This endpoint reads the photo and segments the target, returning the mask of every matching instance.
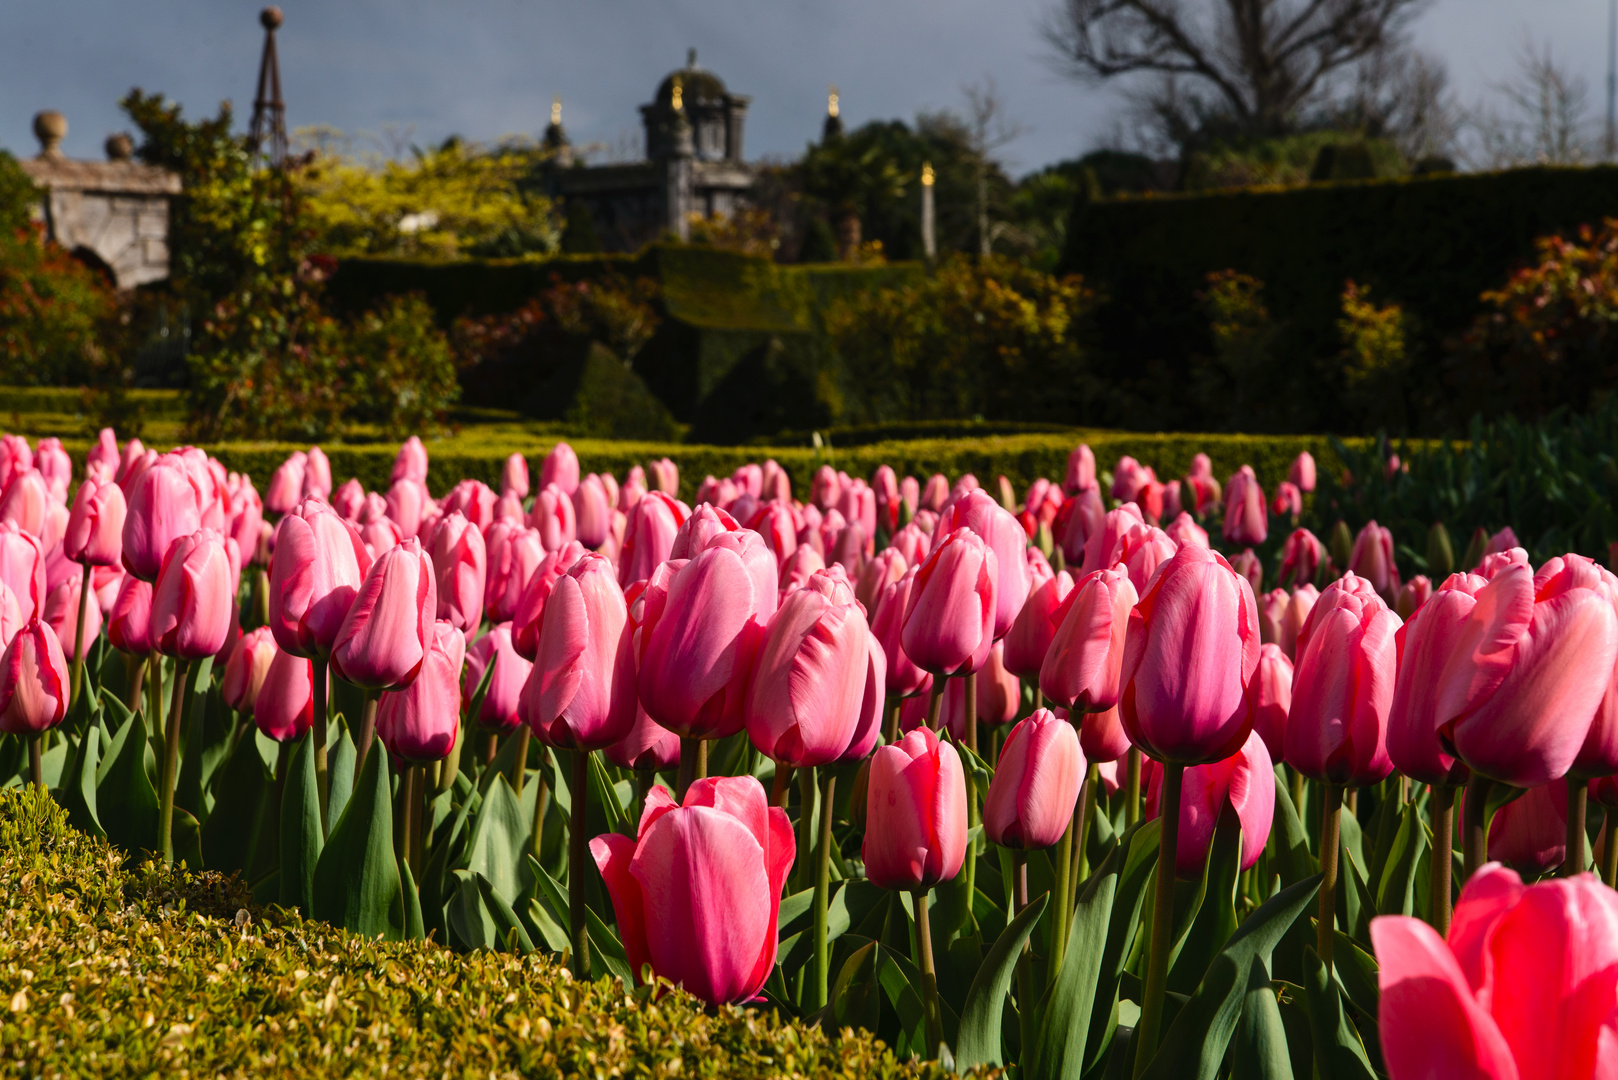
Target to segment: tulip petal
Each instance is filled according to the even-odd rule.
[[[619,834],[606,834],[590,840],[591,853],[612,901],[619,935],[636,982],[640,982],[643,968],[650,960],[646,939],[644,900],[640,884],[631,874],[630,867],[637,848],[636,842]]]

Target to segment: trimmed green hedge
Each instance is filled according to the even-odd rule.
[[[1210,272],[1234,268],[1264,281],[1263,300],[1284,330],[1274,349],[1280,368],[1265,390],[1276,406],[1272,426],[1280,430],[1351,430],[1337,392],[1336,357],[1342,346],[1336,327],[1345,279],[1368,285],[1377,304],[1398,301],[1413,318],[1419,371],[1413,404],[1425,429],[1459,425],[1468,418],[1444,416],[1445,390],[1439,367],[1443,339],[1463,329],[1480,309],[1479,293],[1503,283],[1516,265],[1532,256],[1534,238],[1618,214],[1618,167],[1540,167],[1489,173],[1309,185],[1295,188],[1234,190],[1194,195],[1125,197],[1078,203],[1069,224],[1063,270],[1081,273],[1111,299],[1098,313],[1098,339],[1111,370],[1105,374],[1138,399],[1141,416],[1123,421],[1189,429],[1221,426],[1225,402],[1200,399],[1194,388],[1192,356],[1213,354],[1206,320],[1193,299]]]
[[[0,1067],[10,1074],[47,1077],[206,1076],[256,1077],[447,1076],[931,1077],[947,1075],[936,1065],[903,1063],[867,1032],[831,1036],[768,1011],[733,1007],[711,1010],[679,991],[628,990],[616,979],[578,985],[552,961],[484,951],[461,957],[435,944],[377,942],[273,909],[256,909],[237,878],[125,866],[122,854],[72,829],[51,797],[30,787],[0,790],[0,1000]]]

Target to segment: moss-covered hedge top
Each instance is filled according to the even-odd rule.
[[[33,1077],[161,1076],[322,1077],[330,1076],[491,1077],[574,1075],[592,1077],[881,1077],[941,1075],[937,1067],[902,1063],[869,1034],[830,1036],[757,1009],[710,1010],[681,992],[628,991],[616,979],[581,985],[548,960],[484,952],[460,957],[436,945],[375,942],[279,911],[253,909],[236,879],[126,868],[121,854],[67,827],[65,815],[43,792],[15,788],[0,792],[0,1053],[0,1071]]]

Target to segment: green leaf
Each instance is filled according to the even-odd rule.
[[[1429,847],[1427,832],[1416,804],[1412,802],[1405,805],[1399,817],[1399,824],[1377,885],[1377,911],[1381,914],[1414,915],[1416,887],[1423,858]]]
[[[148,733],[144,716],[136,712],[117,730],[106,759],[98,771],[97,804],[109,841],[131,852],[157,852],[163,847],[159,835],[159,799],[146,767]]]
[[[1237,927],[1235,897],[1241,862],[1241,831],[1239,823],[1227,822],[1216,828],[1204,869],[1201,903],[1195,917],[1171,955],[1168,990],[1188,995],[1194,991],[1217,953],[1222,949]]]
[[[307,915],[312,909],[314,872],[325,844],[320,818],[313,746],[313,731],[309,730],[299,739],[292,752],[284,782],[280,808],[280,904],[289,909],[296,908]],[[407,890],[408,900],[416,906],[416,921],[420,921],[419,897],[413,879]]]
[[[461,867],[484,876],[508,904],[520,897],[522,890],[519,878],[519,868],[526,844],[530,822],[524,820],[519,802],[505,778],[497,774],[487,789],[480,809],[474,821]]]
[[[606,818],[608,832],[624,834],[629,825],[625,808],[611,779],[606,772],[601,755],[592,753],[589,757],[589,778],[592,802],[601,810]]]
[[[328,805],[327,814],[328,832],[346,808],[354,787],[354,769],[357,752],[346,723],[340,717],[328,727]]]
[[[1377,1021],[1379,997],[1379,966],[1372,956],[1340,931],[1334,931],[1334,972],[1350,1003],[1373,1024]]]
[[[1159,1080],[1215,1080],[1238,1022],[1251,981],[1254,963],[1266,966],[1274,948],[1317,893],[1321,881],[1318,875],[1282,890],[1251,914],[1212,963],[1197,990],[1176,1015],[1144,1075]]]
[[[1284,886],[1292,885],[1319,871],[1318,861],[1310,851],[1308,835],[1291,798],[1287,775],[1284,766],[1276,765],[1276,775],[1274,815],[1269,845],[1271,871],[1279,874]]]
[[[1295,1080],[1286,1029],[1280,1011],[1277,994],[1269,978],[1266,964],[1255,961],[1250,967],[1248,984],[1232,1046],[1232,1076],[1250,1080]]]
[[[956,1065],[959,1070],[969,1070],[979,1065],[1000,1066],[1003,1062],[1001,1047],[1003,1010],[1017,963],[1028,940],[1049,902],[1049,894],[1043,894],[1020,911],[991,948],[970,987],[961,1016],[955,1051]],[[1032,1008],[1033,1002],[1025,1002],[1021,1007]]]
[[[379,751],[368,755],[359,782],[341,817],[335,820],[315,869],[312,892],[313,916],[367,937],[382,936],[394,941],[403,936],[402,890],[393,849],[392,801],[387,753]]]
[[[1034,1046],[1023,1051],[1029,1063],[1028,1074],[1034,1080],[1078,1080],[1083,1069],[1089,1025],[1095,1006],[1108,932],[1120,875],[1121,852],[1116,848],[1084,887],[1070,922],[1068,943],[1059,972],[1041,1004]]]
[[[1304,986],[1318,1076],[1323,1080],[1377,1080],[1360,1039],[1342,1006],[1342,998],[1336,982],[1331,979],[1323,962],[1313,948],[1306,948],[1304,954],[1305,982]]]
[[[500,895],[487,878],[480,874],[474,873],[482,900],[495,925],[499,943],[509,951],[526,954],[535,950],[531,938],[511,907]]]
[[[1118,1001],[1120,983],[1137,934],[1141,932],[1141,912],[1149,883],[1153,877],[1160,833],[1158,819],[1136,825],[1124,833],[1116,850],[1122,852],[1123,862],[1099,971],[1099,979],[1085,1043],[1085,1074],[1098,1062],[1110,1044],[1116,1024],[1114,1005]]]
[[[172,831],[175,865],[183,865],[192,869],[202,869],[204,865],[201,848],[201,827],[196,818],[183,808],[175,807],[173,812]]]
[[[634,974],[630,968],[625,950],[617,935],[601,919],[594,910],[586,908],[586,929],[592,951],[592,974],[598,977],[604,973],[620,978],[626,988],[635,984]]]
[[[272,789],[256,739],[256,726],[240,739],[221,771],[215,805],[202,832],[202,850],[210,868],[227,872],[247,870],[257,834],[263,830],[264,809]],[[269,812],[279,815],[280,807],[268,807]]]
[[[895,1044],[895,1053],[902,1056],[913,1053],[919,1057],[931,1058],[933,1051],[926,1049],[925,1013],[921,995],[916,985],[901,966],[896,955],[890,949],[879,947],[877,951],[876,970],[878,980],[896,1014],[899,1024],[899,1036]]]
[[[416,886],[407,861],[400,860],[399,866],[404,912],[404,939],[410,941],[425,941],[421,908]],[[318,806],[316,822],[318,827]]]
[[[536,896],[526,899],[525,914],[529,926],[539,934],[550,952],[560,954],[571,946],[568,930],[556,920],[548,905]]]
[[[99,820],[97,809],[96,775],[100,761],[101,725],[101,713],[99,709],[89,715],[75,751],[73,761],[65,776],[58,798],[67,812],[69,821],[76,829],[96,837],[105,838],[106,834]],[[88,700],[88,695],[81,695],[80,701]]]
[[[465,950],[494,949],[499,945],[498,931],[477,882],[477,874],[460,869],[452,871],[455,888],[448,900],[448,926],[452,942]]]
[[[191,664],[187,675],[184,741],[181,763],[176,785],[176,806],[187,810],[200,819],[206,818],[205,791],[208,776],[229,751],[229,726],[217,723],[209,726],[207,687],[210,679],[213,660],[211,656]]]
[[[875,970],[877,943],[870,940],[850,955],[839,970],[831,990],[831,1015],[835,1028],[854,1027],[875,1032],[881,1021],[881,993]]]

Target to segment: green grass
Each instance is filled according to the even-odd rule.
[[[680,991],[628,990],[615,979],[579,985],[550,960],[488,952],[459,955],[432,944],[372,941],[282,912],[255,908],[237,878],[130,867],[121,853],[68,827],[63,810],[32,787],[0,792],[0,1071],[30,1077],[220,1076],[224,1077],[453,1076],[863,1077],[942,1076],[940,1068],[897,1062],[886,1047],[866,1033],[832,1035],[755,1008],[708,1009]]]

